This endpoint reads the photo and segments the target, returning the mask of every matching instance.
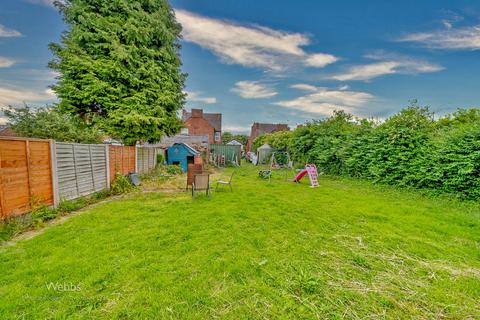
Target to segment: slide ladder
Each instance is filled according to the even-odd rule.
[[[318,173],[315,164],[306,164],[305,169],[307,170],[311,184],[311,187],[317,187],[319,186],[318,181]]]

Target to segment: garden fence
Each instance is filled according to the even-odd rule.
[[[161,152],[161,148],[149,147],[137,147],[137,172],[143,174],[147,173],[154,169],[157,163],[157,155]]]
[[[50,205],[54,204],[54,198],[52,180],[52,151],[50,142],[47,140],[10,138],[4,138],[0,137],[0,218],[5,218],[22,214],[30,210],[35,204],[40,203]]]
[[[147,173],[155,167],[159,148],[143,147],[119,146],[92,144],[63,143],[50,140],[4,137],[0,137],[0,220],[26,213],[36,206],[41,205],[58,205],[60,201],[73,199],[109,188],[111,183],[117,174],[125,175],[132,172]]]
[[[56,176],[58,183],[58,199],[72,199],[91,194],[100,190],[107,189],[109,185],[107,164],[108,160],[108,146],[104,145],[96,145],[65,143],[55,143],[56,157]]]
[[[131,173],[136,172],[136,147],[128,146],[109,146],[109,157],[110,179],[111,183],[115,178],[117,174],[124,175]]]

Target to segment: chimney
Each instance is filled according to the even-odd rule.
[[[191,112],[192,112],[191,115],[192,113],[192,118],[203,118],[203,109],[192,109]]]

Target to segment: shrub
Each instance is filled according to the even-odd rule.
[[[164,156],[160,153],[158,153],[156,159],[156,164],[159,165],[163,165],[165,162]]]
[[[120,194],[127,193],[132,191],[136,188],[135,187],[130,181],[128,177],[120,174],[117,174],[114,181],[111,186],[111,193],[114,194]]]
[[[371,179],[377,182],[395,185],[429,189],[455,193],[462,197],[472,199],[480,199],[480,109],[459,110],[435,121],[429,108],[418,106],[415,101],[412,105],[402,110],[381,124],[367,119],[358,119],[342,111],[337,111],[329,118],[309,123],[287,134],[277,133],[258,137],[257,144],[264,143],[275,144],[279,147],[285,144],[293,160],[303,164],[309,162],[315,163],[319,170],[328,174],[343,175]]]
[[[167,174],[172,175],[176,175],[184,173],[179,165],[168,165],[164,167]]]

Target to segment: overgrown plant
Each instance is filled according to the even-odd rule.
[[[351,176],[370,179],[382,183],[435,190],[457,194],[463,198],[480,199],[480,109],[460,110],[436,120],[427,107],[422,107],[415,103],[381,123],[366,119],[359,119],[342,111],[337,111],[329,118],[309,123],[289,133],[277,133],[260,136],[254,143],[268,143],[274,148],[287,149],[294,160],[299,163],[314,162],[320,170],[328,174]]]
[[[130,192],[136,189],[135,188],[135,187],[131,182],[128,177],[120,174],[117,174],[114,181],[111,186],[111,193],[116,195]]]

